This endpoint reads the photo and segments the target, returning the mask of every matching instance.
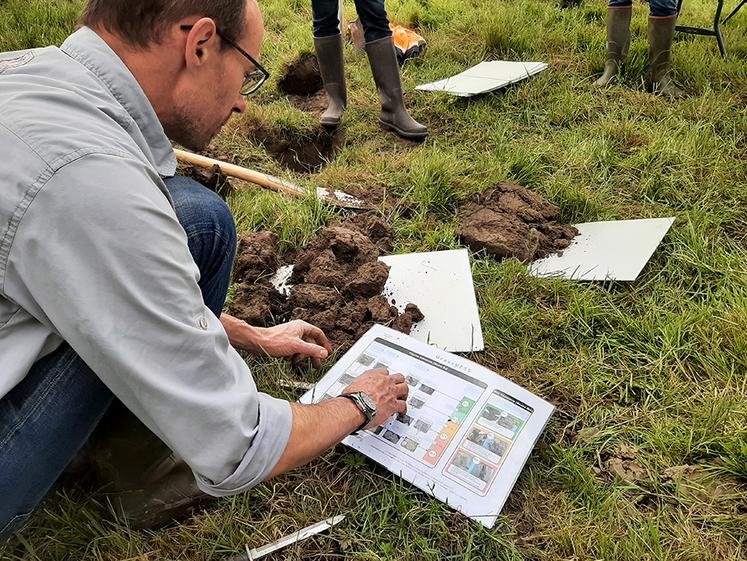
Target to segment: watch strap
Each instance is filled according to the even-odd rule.
[[[359,396],[354,393],[344,393],[339,395],[339,397],[343,397],[348,399],[353,402],[364,415],[365,419],[361,425],[356,429],[349,434],[356,435],[362,430],[373,420],[367,409],[360,400]]]

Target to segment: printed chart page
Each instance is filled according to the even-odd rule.
[[[344,443],[371,458],[421,489],[488,527],[492,527],[534,446],[554,409],[552,405],[494,372],[463,358],[428,345],[384,326],[376,325],[369,330],[314,387],[301,398],[301,403],[315,403],[338,396],[358,376],[371,368],[386,367],[393,373],[404,373],[409,387],[408,414],[394,416],[381,426],[346,438]]]

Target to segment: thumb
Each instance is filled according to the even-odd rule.
[[[323,359],[327,358],[328,354],[327,350],[323,347],[303,340],[299,338],[296,342],[295,348],[296,352],[305,355],[312,357]]]

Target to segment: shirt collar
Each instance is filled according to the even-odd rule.
[[[162,177],[174,176],[176,168],[176,160],[173,149],[151,104],[138,82],[124,63],[102,38],[88,27],[81,27],[64,41],[61,50],[85,66],[96,75],[135,122],[144,140],[144,147],[142,142],[138,142],[146,157]]]

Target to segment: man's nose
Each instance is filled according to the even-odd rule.
[[[245,112],[246,106],[246,99],[244,95],[239,94],[234,104],[232,109],[234,112],[241,113]]]

